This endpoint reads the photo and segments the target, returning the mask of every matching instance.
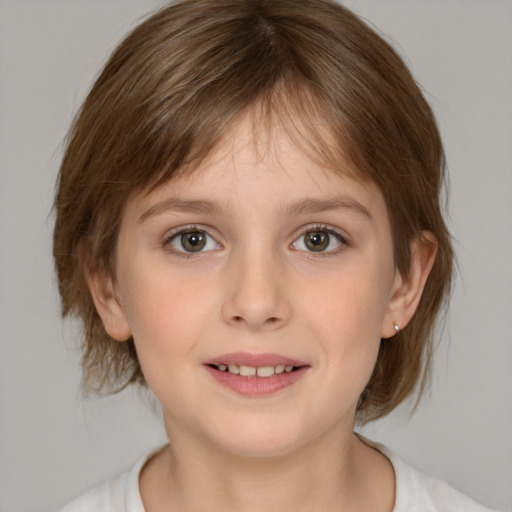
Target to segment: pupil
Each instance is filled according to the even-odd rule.
[[[323,251],[328,247],[329,243],[329,234],[325,232],[312,232],[307,235],[306,244],[310,250],[318,252]]]
[[[185,250],[191,252],[197,252],[203,249],[206,243],[206,238],[204,233],[198,231],[196,232],[184,233],[181,237],[181,242]]]

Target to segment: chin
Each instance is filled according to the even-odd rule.
[[[238,457],[255,458],[269,458],[283,456],[292,453],[302,445],[304,440],[299,429],[287,428],[285,421],[278,425],[275,421],[234,422],[228,426],[224,425],[215,425],[213,431],[203,432],[214,444],[224,452]]]

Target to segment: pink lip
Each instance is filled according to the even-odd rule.
[[[302,362],[276,354],[261,354],[233,353],[217,357],[204,363],[204,367],[215,380],[224,386],[239,394],[254,397],[271,395],[295,383],[305,376],[310,366]],[[251,366],[255,367],[284,365],[287,366],[294,366],[296,369],[291,372],[285,372],[268,377],[261,377],[253,376],[249,377],[232,374],[226,371],[221,371],[213,367],[222,364],[228,365],[232,364]]]
[[[232,353],[219,356],[205,362],[204,365],[215,365],[224,364],[228,365],[232,364],[258,367],[261,366],[275,366],[279,365],[303,367],[301,366],[307,366],[307,363],[277,354],[267,353],[255,354],[240,352],[238,353]]]

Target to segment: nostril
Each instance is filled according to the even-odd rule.
[[[275,323],[279,321],[279,318],[274,316],[275,317],[270,317],[266,319],[265,323],[270,324],[271,324]],[[235,322],[243,322],[245,318],[239,315],[236,315],[232,317]]]

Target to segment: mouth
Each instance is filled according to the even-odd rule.
[[[303,366],[287,365],[280,364],[275,366],[268,365],[264,366],[252,366],[240,364],[221,364],[216,365],[214,364],[208,364],[209,367],[215,370],[228,373],[234,375],[238,375],[244,377],[251,377],[268,378],[285,373],[290,373],[296,371]]]
[[[222,356],[204,363],[204,367],[215,380],[224,386],[239,394],[250,396],[261,396],[273,394],[299,381],[307,372],[310,365],[283,356],[272,354],[258,354],[236,353]]]

